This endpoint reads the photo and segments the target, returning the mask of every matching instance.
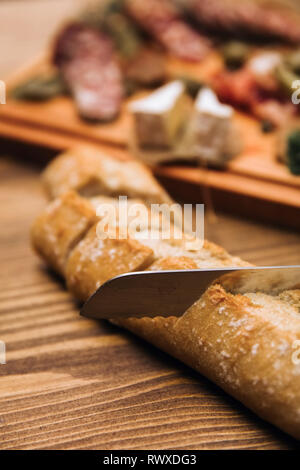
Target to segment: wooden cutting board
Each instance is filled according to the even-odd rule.
[[[259,123],[251,117],[241,113],[236,113],[236,122],[240,129],[244,143],[244,148],[240,155],[229,163],[228,167],[225,171],[207,170],[177,164],[157,167],[153,171],[164,183],[172,194],[182,199],[197,202],[202,199],[202,190],[204,184],[212,189],[214,203],[217,208],[300,229],[300,177],[293,176],[285,166],[277,161],[275,156],[277,143],[274,134],[262,134]],[[45,103],[32,103],[17,101],[8,98],[7,104],[0,106],[0,136],[60,150],[77,144],[92,143],[105,148],[110,152],[119,151],[125,159],[131,157],[128,147],[133,131],[133,123],[125,102],[119,118],[115,122],[104,124],[87,124],[77,116],[74,104],[69,97],[60,97]],[[204,64],[187,64],[171,58],[166,58],[168,71],[171,76],[186,74],[207,81],[222,66],[219,55],[213,53]],[[47,57],[43,57],[16,74],[8,83],[8,90],[17,83],[41,71],[49,68]]]
[[[243,449],[299,449],[298,443],[264,422],[201,376],[139,339],[105,322],[96,322],[79,317],[79,308],[58,278],[48,271],[31,250],[29,239],[30,224],[46,204],[41,188],[37,169],[24,162],[0,156],[0,196],[1,218],[0,245],[0,340],[6,342],[7,352],[6,365],[0,365],[0,449]],[[300,263],[300,240],[298,235],[222,216],[217,227],[206,227],[207,235],[236,254],[258,264],[285,264]]]

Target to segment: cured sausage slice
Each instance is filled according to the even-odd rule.
[[[114,52],[113,44],[110,38],[101,32],[90,27],[80,24],[74,23],[67,26],[60,34],[57,39],[53,58],[54,62],[59,68],[67,85],[75,99],[79,113],[83,117],[87,119],[108,121],[116,117],[119,113],[123,97],[123,86],[122,73]]]
[[[300,43],[300,15],[293,15],[286,9],[275,7],[260,5],[252,1],[246,0],[191,0],[185,4],[187,7],[200,24],[208,27],[216,31],[224,31],[230,33],[241,33],[262,36],[268,36],[274,38],[279,38],[294,43]]]
[[[127,12],[140,26],[157,40],[172,54],[180,58],[193,61],[201,60],[207,54],[210,49],[210,41],[192,28],[181,18],[179,11],[170,0],[126,0],[125,5]]]

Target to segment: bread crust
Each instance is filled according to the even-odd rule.
[[[140,270],[144,269],[152,263],[154,259],[153,251],[149,248],[130,238],[124,239],[100,239],[97,235],[97,223],[89,231],[85,237],[72,252],[66,266],[66,274],[67,286],[74,296],[80,300],[85,300],[102,284],[109,279],[118,275],[128,272]]]
[[[141,198],[146,204],[157,203],[171,203],[172,201],[170,197],[154,178],[149,170],[141,163],[133,160],[127,161],[121,161],[100,151],[96,148],[88,146],[74,148],[64,153],[55,158],[48,166],[45,170],[42,176],[42,180],[47,193],[50,198],[56,198],[68,190],[72,189],[78,191],[82,196],[91,197],[100,195],[113,196],[123,195],[132,198]]]
[[[31,234],[31,238],[32,244],[36,252],[58,273],[63,276],[65,275],[65,269],[67,260],[71,251],[84,236],[89,229],[97,220],[94,208],[89,201],[79,197],[74,191],[69,191],[62,196],[49,204],[44,212],[37,218],[32,227]]]

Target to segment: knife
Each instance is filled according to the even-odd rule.
[[[91,296],[83,306],[80,313],[86,317],[94,319],[116,319],[132,317],[155,317],[159,316],[166,317],[172,316],[179,317],[205,292],[210,285],[217,282],[232,294],[243,294],[249,292],[264,292],[272,295],[276,295],[285,290],[300,288],[300,265],[295,266],[253,267],[240,267],[209,269],[158,271],[145,271],[122,274],[107,281]]]

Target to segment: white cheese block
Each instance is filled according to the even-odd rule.
[[[234,111],[232,107],[219,102],[215,93],[210,88],[203,88],[199,93],[195,102],[193,115],[187,127],[181,147],[181,151],[186,153],[193,157],[198,159],[203,162],[210,163],[214,165],[222,165],[230,158],[239,151],[241,147],[239,139],[234,127],[233,120]]]
[[[219,101],[215,93],[209,88],[204,88],[199,91],[198,95],[195,102],[195,107],[200,113],[204,113],[210,115],[222,118],[231,118],[233,115],[233,109],[231,106],[222,104]]]
[[[144,98],[134,101],[129,105],[129,109],[134,116],[135,126],[136,140],[139,147],[158,148],[171,148],[175,141],[179,131],[185,121],[186,115],[186,102],[187,98],[184,84],[178,80],[169,83],[163,86]]]

